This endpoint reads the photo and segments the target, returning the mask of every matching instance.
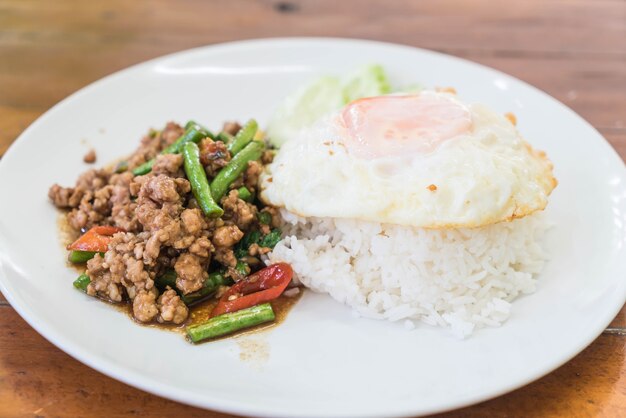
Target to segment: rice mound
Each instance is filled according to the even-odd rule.
[[[291,264],[300,282],[314,291],[326,293],[338,301],[350,306],[361,316],[392,321],[404,321],[406,328],[414,328],[414,319],[433,326],[448,327],[457,337],[469,336],[475,329],[485,326],[498,326],[510,316],[511,301],[521,294],[535,292],[537,280],[534,276],[541,271],[547,258],[540,244],[548,225],[541,212],[515,220],[472,229],[426,229],[346,219],[328,218],[303,218],[281,209],[284,222],[284,237],[269,255],[269,262],[285,261]]]

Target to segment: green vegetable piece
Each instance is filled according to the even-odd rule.
[[[257,141],[253,141],[244,146],[246,147],[236,154],[226,166],[222,168],[212,181],[210,186],[212,195],[215,200],[219,202],[226,192],[231,184],[246,170],[249,161],[258,160],[262,155],[264,148],[264,143]]]
[[[155,278],[155,284],[159,290],[164,291],[167,286],[177,291],[176,283],[177,273],[173,270],[166,270],[165,272]]]
[[[204,214],[209,217],[220,217],[224,213],[223,209],[218,206],[212,196],[210,187],[203,167],[200,162],[199,147],[193,142],[188,142],[183,146],[184,165],[184,169],[191,186],[192,192]]]
[[[229,144],[234,140],[234,136],[226,132],[222,131],[216,136],[216,140],[218,141],[222,141],[223,143],[228,145]]]
[[[232,141],[227,144],[227,148],[230,152],[233,157],[242,150],[247,145],[252,141],[256,133],[258,128],[258,124],[254,119],[250,119],[237,133]]]
[[[91,281],[88,275],[86,274],[82,274],[72,283],[75,288],[85,292],[87,291],[87,287]]]
[[[359,69],[355,72],[347,76],[343,83],[343,90],[344,102],[348,103],[361,98],[377,96],[391,93],[391,88],[386,73],[381,65],[369,65]]]
[[[222,272],[212,272],[204,282],[202,288],[194,292],[190,293],[186,295],[181,295],[181,300],[188,306],[200,301],[213,294],[217,291],[219,287],[231,284],[232,282],[231,278],[226,278]]]
[[[94,257],[97,252],[85,251],[75,250],[73,250],[69,252],[68,256],[68,260],[73,263],[79,264],[81,263],[85,263],[89,260]],[[104,253],[99,253],[102,254]]]
[[[176,286],[177,273],[173,270],[167,270],[163,273],[155,278],[155,284],[160,291],[164,291],[168,286],[177,292],[184,303],[188,306],[207,298],[216,292],[220,286],[230,285],[233,281],[229,278],[226,278],[223,272],[218,271],[210,273],[204,282],[202,288],[194,292],[184,295],[180,291]]]
[[[263,237],[259,240],[258,245],[262,247],[267,247],[271,249],[273,249],[276,245],[281,239],[281,230],[277,228],[275,228],[268,234]]]
[[[212,132],[202,125],[192,120],[189,120],[185,125],[184,127],[185,131],[191,128],[195,128],[196,130],[200,130],[204,131],[207,135],[205,136],[215,140],[215,136]]]
[[[243,186],[238,189],[238,194],[239,198],[247,202],[251,202],[253,200],[253,196],[251,192],[245,187],[244,188]]]
[[[134,176],[144,175],[148,173],[152,170],[152,166],[154,165],[155,159],[152,159],[148,161],[135,168],[132,172]]]
[[[234,251],[235,256],[239,259],[245,257],[248,253],[249,248],[252,244],[257,243],[261,237],[261,232],[257,230],[252,230],[245,234],[243,238],[236,244]]]
[[[128,170],[128,162],[126,161],[120,161],[116,166],[115,173],[120,173],[124,172]]]
[[[196,143],[204,138],[212,136],[209,132],[198,125],[194,124],[185,131],[182,136],[163,150],[162,150],[160,154],[177,154],[181,152],[185,144],[191,142]],[[151,159],[133,170],[133,174],[136,176],[146,174],[151,171],[155,161],[155,159]]]
[[[264,323],[270,322],[275,319],[275,315],[271,306],[269,303],[262,304],[230,313],[223,314],[210,319],[204,323],[192,326],[186,328],[187,336],[192,343],[197,343],[203,340],[223,336],[244,329]]]
[[[323,76],[296,91],[287,97],[273,115],[270,121],[267,131],[269,140],[274,147],[279,147],[287,141],[297,136],[300,130],[311,125],[325,115],[338,110],[348,103],[359,98],[375,96],[391,93],[391,88],[386,73],[381,65],[367,65],[344,77]]]
[[[259,212],[257,216],[258,216],[259,223],[263,224],[264,225],[270,225],[272,221],[272,217],[270,213],[269,212],[265,212],[261,211],[263,212]]]
[[[273,115],[267,129],[267,133],[270,141],[274,146],[279,147],[284,143],[297,135],[300,130],[311,125],[324,115],[342,108],[345,104],[341,83],[338,77],[325,76],[314,80],[310,83],[300,88],[286,98]]]
[[[238,260],[235,268],[242,276],[246,276],[250,274],[251,270],[248,264],[240,260]]]

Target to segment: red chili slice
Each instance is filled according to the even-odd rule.
[[[211,313],[210,317],[214,317],[226,313],[233,312],[273,300],[280,296],[292,279],[293,271],[290,265],[286,263],[276,263],[265,268],[249,276],[245,279],[233,285],[220,299],[218,303]]]
[[[113,235],[118,232],[124,232],[123,229],[111,226],[94,226],[66,248],[69,250],[89,251],[98,252],[106,252]]]

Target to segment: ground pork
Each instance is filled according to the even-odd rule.
[[[248,188],[254,190],[258,183],[258,179],[263,169],[263,167],[259,162],[255,161],[250,161],[246,170],[244,174],[244,185]]]
[[[77,230],[86,230],[97,225],[115,225],[127,231],[140,231],[141,227],[135,215],[136,204],[131,200],[130,185],[133,180],[133,174],[129,172],[117,174],[108,169],[90,170],[80,176],[75,187],[71,188],[62,187],[55,183],[49,190],[49,197],[57,207],[71,209],[67,216],[68,223]]]
[[[156,300],[157,300],[158,292],[155,288],[149,291],[143,290],[138,293],[133,300],[133,314],[136,319],[141,322],[149,322],[153,321],[159,312]]]
[[[48,194],[54,205],[60,208],[67,208],[72,207],[70,200],[72,196],[75,192],[75,188],[66,188],[61,186],[57,184],[50,187]]]
[[[109,300],[113,302],[121,302],[123,297],[123,289],[118,278],[114,278],[110,271],[105,263],[104,259],[101,255],[97,254],[87,263],[87,273],[89,276],[91,281],[87,288],[87,293],[91,296],[98,296]]]
[[[214,141],[209,138],[203,139],[200,144],[200,160],[206,171],[209,176],[214,177],[223,167],[227,165],[231,157],[226,145],[220,141]]]
[[[183,162],[183,156],[180,154],[164,154],[156,157],[155,162],[152,168],[152,174],[156,175],[160,174],[164,174],[173,177],[184,177]]]
[[[231,190],[227,196],[223,198],[221,202],[224,212],[223,219],[232,223],[242,230],[247,230],[256,220],[257,209],[255,205],[246,202],[238,197],[238,190]]]
[[[154,284],[154,274],[147,269],[155,263],[146,263],[144,259],[144,251],[146,242],[149,238],[149,233],[143,233],[137,234],[122,232],[115,234],[104,257],[97,255],[87,263],[87,273],[92,280],[87,289],[88,293],[118,302],[122,300],[122,286],[128,296],[133,302],[133,314],[137,320],[144,322],[152,320],[156,314],[151,314],[154,310],[149,308],[150,295],[156,291]],[[156,295],[151,303],[156,307]],[[142,297],[140,301],[136,301],[138,295]]]
[[[193,244],[191,244],[189,248],[189,252],[200,257],[209,258],[211,254],[215,249],[211,242],[207,236],[201,236],[195,240]]]
[[[150,322],[156,318],[161,322],[172,321],[178,324],[186,319],[188,311],[182,302],[169,294],[157,302],[158,292],[154,283],[154,273],[149,271],[149,267],[156,265],[156,258],[146,252],[146,248],[151,236],[148,232],[136,234],[122,232],[115,234],[104,257],[97,255],[87,263],[87,272],[91,279],[87,290],[90,295],[96,295],[117,302],[122,301],[123,288],[132,302],[133,315],[139,322]],[[196,277],[200,277],[200,288],[206,273],[198,262],[200,258],[189,253],[185,253],[178,258],[193,261],[181,264],[182,268],[176,268],[177,273],[184,279],[187,287]]]
[[[180,217],[184,228],[186,232],[190,234],[195,235],[199,234],[202,230],[207,228],[207,224],[205,221],[201,211],[198,209],[186,209],[181,212]]]
[[[87,294],[116,302],[130,300],[134,317],[141,322],[151,321],[181,323],[187,319],[189,311],[179,295],[193,292],[202,288],[212,262],[223,264],[229,277],[241,279],[241,273],[234,267],[238,264],[232,248],[252,227],[257,228],[257,207],[238,198],[237,188],[244,185],[254,192],[262,166],[257,163],[250,163],[245,172],[231,186],[231,191],[222,199],[221,204],[225,212],[223,217],[215,219],[205,217],[192,196],[190,183],[185,177],[183,158],[180,154],[158,154],[182,135],[183,127],[171,122],[162,131],[152,131],[142,139],[140,146],[124,163],[98,170],[92,169],[79,176],[74,187],[65,187],[55,184],[49,190],[49,198],[56,206],[67,210],[67,220],[74,229],[84,231],[96,225],[113,225],[125,230],[114,235],[104,256],[99,254],[87,262],[87,272],[91,280],[87,288]],[[200,143],[201,159],[209,177],[214,176],[231,158],[224,143],[206,138]],[[175,289],[167,287],[160,295],[155,283],[155,277],[172,268],[177,276]],[[151,172],[141,176],[133,176],[132,169],[153,158],[155,159]],[[230,124],[224,129],[234,135],[241,128],[239,124]],[[254,248],[253,252],[260,254],[264,249]]]
[[[213,244],[217,247],[231,247],[241,240],[244,234],[236,225],[226,225],[219,227],[214,231],[213,238]]]
[[[142,138],[140,145],[136,151],[129,157],[128,162],[129,168],[132,169],[156,157],[158,153],[171,144],[183,134],[184,130],[181,126],[170,121],[162,131],[150,131],[147,135]]]
[[[237,263],[237,259],[232,248],[224,247],[217,247],[213,256],[214,259],[223,265],[229,267],[235,267]]]
[[[132,173],[126,171],[125,173],[112,175],[109,182],[112,186],[110,198],[111,210],[111,216],[112,224],[125,230],[126,231],[137,232],[143,229],[138,220],[135,212],[137,207],[137,203],[133,201],[129,186],[133,178]]]
[[[183,292],[184,295],[200,289],[208,276],[206,259],[203,258],[191,253],[183,253],[178,258],[174,266],[174,268],[177,274],[176,287]]]
[[[257,243],[252,243],[249,248],[248,253],[251,256],[255,256],[262,255],[266,254],[272,250],[270,249],[272,248],[259,246]]]
[[[94,149],[90,149],[83,157],[83,160],[85,163],[92,164],[96,162],[97,157],[96,153]]]
[[[201,288],[204,281],[208,275],[207,271],[210,260],[210,253],[213,247],[208,237],[209,233],[209,226],[199,209],[184,209],[182,204],[185,196],[190,190],[189,182],[181,178],[174,179],[161,174],[147,179],[143,184],[139,193],[137,212],[138,217],[145,229],[152,233],[147,243],[148,255],[152,261],[159,255],[161,247],[167,246],[179,250],[190,250],[180,255],[174,265],[178,277],[177,282],[177,288],[185,294],[192,292]]]
[[[153,275],[148,272],[145,267],[155,266],[153,261],[144,256],[145,252],[146,243],[149,238],[149,233],[144,232],[139,234],[127,233],[119,233],[115,234],[109,246],[109,250],[105,254],[105,260],[112,274],[119,278],[119,281],[124,284],[131,299],[137,291],[143,289],[149,290],[154,287]]]
[[[222,130],[227,133],[231,135],[236,135],[241,128],[240,124],[236,122],[229,121],[224,123]]]
[[[207,226],[199,209],[184,209],[183,204],[185,197],[190,191],[190,186],[188,180],[181,178],[173,178],[162,175],[153,176],[144,181],[137,200],[137,216],[144,228],[152,233],[149,245],[151,254],[156,253],[161,246],[170,246],[180,250],[189,248],[203,233]]]
[[[111,173],[111,169],[104,169],[98,170],[92,169],[82,174],[78,179],[75,187],[66,188],[55,184],[50,188],[48,193],[49,197],[58,208],[71,209],[67,219],[71,226],[77,230],[86,229],[97,224],[107,224],[107,218],[110,213],[110,209],[106,201],[110,192],[110,188],[108,183]]]
[[[265,165],[272,163],[276,152],[275,150],[265,150],[262,155],[261,158],[261,163]]]
[[[172,322],[179,325],[187,319],[189,311],[186,305],[182,301],[176,292],[168,287],[159,297],[157,301],[157,307],[159,311],[159,315],[156,320],[161,323],[166,322]]]

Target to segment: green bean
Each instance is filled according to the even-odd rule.
[[[223,209],[219,207],[211,195],[211,191],[204,168],[201,163],[198,146],[193,142],[187,142],[183,147],[184,165],[184,169],[191,186],[192,192],[204,214],[209,217],[220,217],[224,213]]]
[[[73,286],[78,289],[84,292],[88,291],[87,290],[87,287],[91,281],[89,276],[86,274],[82,274],[73,282]]]
[[[94,257],[97,252],[85,251],[73,250],[69,252],[68,257],[68,261],[79,264],[87,262],[89,260]],[[99,253],[102,254],[104,253]]]
[[[133,170],[132,172],[134,176],[144,175],[150,172],[151,171],[155,161],[155,158],[151,159],[151,160],[147,161],[134,169]]]
[[[219,171],[219,172],[211,182],[211,191],[215,200],[219,202],[226,192],[231,184],[246,170],[249,161],[253,161],[260,158],[264,148],[264,143],[257,141],[252,141],[243,149],[233,157],[229,163]]]
[[[272,217],[270,213],[268,212],[259,212],[257,216],[260,224],[266,225],[270,225],[272,221]]]
[[[202,139],[211,136],[210,133],[195,123],[187,129],[185,131],[179,138],[163,150],[162,150],[160,154],[177,154],[181,152],[185,144],[190,142],[197,143]],[[132,171],[135,176],[146,174],[151,171],[156,159],[154,158],[137,167]]]
[[[234,312],[220,315],[210,319],[204,323],[192,326],[186,328],[187,335],[191,342],[197,343],[203,340],[222,336],[247,328],[264,323],[273,321],[276,318],[272,308],[268,302],[263,304],[254,306]]]
[[[116,164],[115,173],[120,173],[124,172],[128,170],[128,162],[126,161],[120,161],[117,165]]]
[[[185,124],[184,129],[187,130],[190,128],[194,127],[199,130],[203,130],[207,133],[207,137],[212,138],[210,139],[215,139],[215,135],[212,132],[202,125],[192,120],[190,120]]]
[[[263,237],[259,240],[258,245],[261,247],[267,247],[271,249],[273,249],[280,240],[281,238],[281,233],[280,229],[276,228],[275,228],[268,234]]]
[[[233,157],[242,150],[248,144],[252,141],[257,131],[258,127],[257,123],[254,119],[250,119],[237,133],[232,141],[228,143],[227,147],[230,152]]]
[[[216,137],[217,142],[218,141],[222,141],[222,142],[227,145],[231,143],[234,139],[234,136],[224,131],[220,131]]]
[[[176,283],[177,275],[174,270],[169,269],[154,278],[155,284],[159,290],[164,291],[167,286],[177,291]]]
[[[199,125],[195,124],[188,129],[183,133],[183,135],[163,150],[160,154],[171,154],[180,153],[185,144],[190,142],[197,143],[201,140],[207,137],[211,137],[210,132]]]
[[[243,186],[238,189],[238,194],[239,198],[247,202],[251,202],[253,200],[253,196],[252,193],[245,187]]]

